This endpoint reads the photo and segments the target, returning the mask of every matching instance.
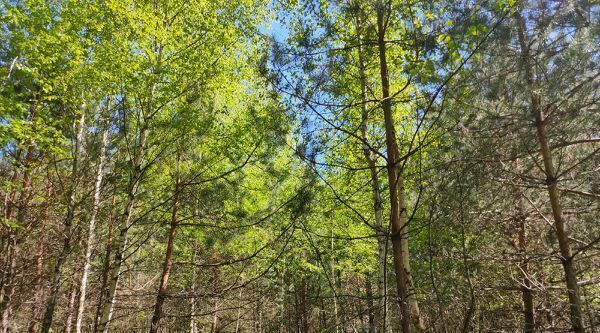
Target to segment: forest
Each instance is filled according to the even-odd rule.
[[[0,333],[165,332],[214,333],[402,333],[600,332],[600,1],[585,0],[0,0]]]

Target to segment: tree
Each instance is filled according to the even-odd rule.
[[[329,0],[325,1],[110,1],[10,0],[0,4],[0,253],[0,333],[33,332],[199,331],[204,327],[212,332],[359,332],[380,333],[425,331],[438,333],[504,331],[594,331],[598,324],[594,301],[598,296],[598,133],[598,7],[592,2],[479,1],[459,2]]]

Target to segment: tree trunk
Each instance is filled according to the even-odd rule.
[[[171,215],[170,228],[167,240],[167,246],[165,255],[165,259],[163,267],[163,271],[156,300],[150,329],[150,333],[156,333],[158,330],[159,322],[161,318],[163,305],[166,295],[168,283],[173,264],[172,258],[174,247],[174,243],[177,230],[177,216],[179,205],[179,198],[181,190],[179,170],[180,158],[178,156],[177,167],[177,172],[174,189],[174,195]]]
[[[520,264],[520,268],[524,277],[522,289],[522,296],[524,319],[524,333],[533,333],[536,331],[535,316],[535,310],[532,287],[529,279],[529,275],[527,258],[525,257]],[[521,250],[525,256],[526,254],[525,250]]]
[[[110,259],[112,254],[114,226],[115,214],[114,210],[111,210],[108,221],[108,234],[106,238],[105,252],[104,253],[102,274],[99,297],[97,304],[96,312],[94,318],[93,332],[98,332],[104,301],[108,296],[108,283],[110,268]],[[112,195],[111,207],[115,207],[116,203],[116,186]]]
[[[95,229],[96,219],[100,205],[100,200],[101,188],[106,151],[106,146],[108,142],[108,127],[107,125],[103,132],[98,163],[97,167],[95,184],[94,185],[94,198],[92,210],[88,226],[88,230],[85,253],[83,270],[80,285],[76,324],[76,333],[81,333],[86,302],[88,278],[91,265],[91,258],[95,240]]]
[[[359,18],[357,18],[356,26],[358,43],[359,75],[361,90],[361,137],[363,141],[363,154],[369,168],[371,180],[371,184],[376,231],[379,235],[378,240],[379,263],[380,267],[377,278],[378,303],[375,315],[380,322],[374,324],[381,328],[381,333],[386,331],[387,310],[385,274],[386,256],[386,247],[388,234],[388,230],[383,225],[383,208],[379,177],[376,162],[376,158],[370,148],[366,143],[368,139],[367,125],[368,121],[367,92],[367,80],[365,60],[362,45],[363,41],[362,36],[362,24]]]
[[[124,253],[126,246],[128,229],[133,207],[135,195],[130,186],[130,187],[124,212],[121,217],[118,232],[114,241],[112,244],[111,254],[114,254],[114,259],[108,264],[106,298],[102,307],[97,332],[107,333],[112,316],[117,287],[119,280]]]
[[[63,245],[60,253],[55,265],[50,290],[50,294],[46,302],[46,308],[41,329],[41,333],[49,333],[52,324],[54,312],[59,294],[62,277],[62,269],[68,258],[71,251],[72,228],[75,214],[76,204],[76,193],[78,182],[78,174],[79,176],[78,166],[84,127],[85,115],[83,110],[80,118],[78,127],[74,126],[77,130],[75,141],[75,146],[73,152],[73,158],[71,174],[72,178],[67,198],[67,214],[65,218],[63,232]]]
[[[193,266],[192,277],[192,281],[191,290],[192,294],[191,299],[190,322],[190,333],[198,333],[197,328],[195,317],[196,313],[196,268],[197,267]],[[192,257],[192,262],[195,263],[195,261],[197,250],[197,245],[198,244],[194,243],[194,251]]]
[[[288,327],[284,324],[289,324],[290,320],[285,321],[286,315],[286,304],[288,304],[287,293],[286,293],[288,286],[286,276],[287,275],[286,268],[286,259],[284,256],[282,265],[281,278],[280,285],[281,283],[281,294],[279,326],[279,333],[283,333],[285,328]],[[337,333],[337,325],[335,331]],[[334,314],[337,312],[335,310]]]
[[[71,333],[72,329],[73,316],[74,312],[74,308],[77,294],[77,291],[78,287],[77,289],[74,283],[71,288],[70,296],[67,305],[66,309],[66,313],[63,325],[63,333]]]
[[[557,187],[557,175],[554,168],[552,155],[547,134],[545,118],[540,94],[536,91],[534,74],[528,42],[525,30],[525,21],[518,11],[515,15],[517,20],[519,40],[521,51],[521,55],[526,77],[527,84],[531,92],[530,108],[535,120],[536,132],[542,156],[548,193],[553,215],[555,230],[557,236],[561,260],[565,276],[569,302],[572,330],[576,333],[583,333],[584,329],[579,290],[575,268],[575,262],[571,247],[566,223],[563,214]]]
[[[459,184],[459,219],[461,230],[461,245],[463,264],[465,272],[465,278],[469,291],[469,303],[463,320],[461,332],[464,333],[472,332],[472,321],[475,314],[475,309],[476,303],[473,282],[472,284],[471,272],[468,260],[468,250],[466,244],[466,235],[465,226],[467,222],[465,218],[464,204],[465,196],[462,184]]]
[[[309,333],[308,311],[307,304],[307,288],[306,277],[302,277],[300,284],[300,316],[301,320],[300,333]]]
[[[10,319],[12,315],[12,298],[16,289],[14,276],[16,275],[17,264],[16,264],[18,253],[18,245],[16,241],[16,235],[11,232],[4,251],[3,252],[8,258],[5,270],[6,271],[3,277],[3,287],[0,291],[0,333],[7,333],[10,328]]]
[[[0,333],[5,333],[8,329],[9,324],[8,319],[11,312],[11,301],[14,291],[13,282],[15,273],[16,263],[15,254],[16,256],[16,231],[9,229],[6,236],[5,235],[0,239],[2,242],[2,266],[0,270]],[[12,220],[13,211],[16,206],[17,189],[12,190],[4,196],[4,218],[8,221]],[[17,169],[15,169],[10,180],[10,184],[14,184],[18,181],[19,173]],[[20,159],[20,150],[18,150],[16,160]]]
[[[240,305],[238,305],[236,320],[235,333],[239,333],[240,324],[241,318],[241,314],[242,306],[241,308],[242,300],[242,294],[243,288],[240,288],[239,293],[239,297],[238,295]]]
[[[366,294],[367,298],[368,314],[368,332],[371,333],[375,333],[377,329],[376,321],[375,319],[376,317],[374,309],[375,310],[373,299],[373,295],[371,283],[371,277],[366,275],[365,280]]]
[[[211,324],[211,328],[210,332],[212,333],[216,333],[217,332],[218,322],[218,315],[219,307],[218,300],[216,297],[215,300],[213,311],[213,316]]]
[[[143,119],[143,123],[140,132],[140,138],[137,145],[137,153],[135,156],[132,167],[131,174],[127,191],[127,196],[124,210],[120,218],[118,229],[111,251],[114,257],[108,269],[107,290],[107,296],[102,307],[99,323],[96,332],[107,333],[112,316],[115,302],[116,293],[122,266],[124,254],[126,247],[128,230],[138,189],[142,176],[142,164],[145,151],[148,132],[148,119]]]
[[[135,201],[143,174],[143,165],[149,131],[149,125],[152,115],[154,95],[157,81],[153,81],[150,85],[148,92],[148,99],[145,106],[145,110],[148,116],[141,110],[138,118],[140,123],[139,138],[137,142],[135,152],[131,166],[131,170],[127,192],[127,196],[124,210],[120,218],[119,231],[115,238],[112,251],[114,253],[114,257],[109,268],[108,277],[107,297],[102,308],[98,326],[96,332],[108,333],[109,324],[112,317],[115,302],[116,292],[123,262],[124,252],[126,248],[127,236],[130,225],[129,225],[133,211]],[[158,47],[157,61],[152,74],[160,73],[162,57],[162,48]]]
[[[516,235],[514,236],[515,240],[515,248],[520,256],[519,268],[523,277],[523,280],[520,286],[521,291],[524,320],[524,333],[534,333],[536,328],[535,319],[535,308],[534,304],[532,284],[529,277],[529,258],[527,248],[526,221],[526,216],[524,212],[523,198],[516,185],[512,187],[515,197],[515,201],[516,213],[514,217],[515,224],[514,228]],[[515,170],[517,175],[521,173],[520,161],[517,159],[515,162]]]
[[[6,245],[3,249],[3,256],[7,258],[5,266],[2,273],[2,279],[0,287],[0,333],[7,333],[10,329],[13,305],[12,301],[16,288],[17,262],[19,254],[19,243],[17,239],[17,229],[10,229],[7,238]],[[8,222],[13,218],[14,207],[18,208],[16,219],[17,225],[24,225],[27,215],[27,210],[32,190],[31,177],[31,168],[34,156],[35,148],[35,142],[32,138],[28,143],[28,147],[24,158],[23,167],[23,172],[19,197],[15,204],[16,193],[13,192],[12,199],[8,202],[5,217]],[[37,114],[37,105],[32,103],[30,109],[29,119],[33,124]],[[18,179],[17,173],[15,173],[14,181]]]
[[[42,227],[41,229],[40,238],[37,245],[36,255],[35,276],[35,286],[33,310],[32,317],[28,329],[28,333],[33,333],[37,332],[38,323],[40,319],[41,305],[43,301],[43,286],[42,284],[43,266],[44,242],[43,235],[46,229]]]
[[[43,300],[43,293],[44,289],[43,278],[43,264],[45,245],[44,238],[46,230],[44,221],[48,218],[48,208],[50,205],[50,199],[52,195],[52,184],[49,182],[47,186],[46,200],[47,202],[41,215],[40,238],[37,243],[35,273],[35,287],[33,311],[31,320],[28,327],[28,333],[35,333],[38,331],[38,327],[41,320],[41,315]]]
[[[402,178],[396,138],[396,131],[392,111],[389,90],[389,81],[386,55],[385,32],[385,9],[382,1],[377,1],[377,28],[381,83],[382,87],[382,98],[381,102],[384,115],[386,138],[388,178],[390,197],[391,212],[390,210],[391,235],[394,265],[398,295],[402,313],[401,324],[404,333],[409,333],[411,329],[410,323],[411,319],[417,331],[425,331],[425,326],[421,317],[411,276],[408,247],[408,224],[404,199],[404,182]]]

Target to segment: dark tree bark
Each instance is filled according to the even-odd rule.
[[[13,306],[13,297],[15,293],[17,285],[16,277],[17,275],[17,263],[20,253],[20,246],[18,238],[18,229],[12,227],[8,232],[3,249],[3,255],[6,259],[5,264],[2,270],[2,275],[0,281],[0,333],[7,333],[10,329]],[[9,221],[13,219],[13,214],[16,207],[17,211],[16,220],[18,226],[23,226],[26,221],[29,202],[31,197],[32,187],[31,175],[36,143],[32,138],[27,144],[27,149],[23,161],[23,171],[21,179],[21,187],[17,200],[17,192],[13,191],[5,204],[6,208],[5,220]],[[37,105],[32,102],[30,109],[29,119],[33,124],[37,114]],[[16,182],[20,175],[15,171],[13,180]]]
[[[530,93],[530,103],[529,108],[535,120],[536,133],[542,157],[545,176],[546,176],[546,187],[549,199],[553,217],[555,230],[557,237],[561,259],[565,277],[569,302],[570,314],[572,329],[575,333],[583,333],[584,329],[579,290],[575,268],[575,261],[571,247],[566,223],[563,216],[561,204],[557,186],[557,175],[555,170],[546,127],[545,109],[542,103],[540,94],[536,90],[536,83],[530,50],[529,43],[526,33],[525,20],[518,11],[515,15],[517,24],[521,56],[521,60],[523,64],[525,73],[525,77]]]
[[[181,188],[179,170],[177,172],[174,189],[174,194],[171,215],[170,227],[167,239],[167,246],[165,254],[165,258],[163,266],[163,270],[156,300],[150,329],[150,333],[154,333],[158,332],[159,322],[161,318],[162,314],[163,305],[166,297],[169,278],[170,276],[173,264],[173,254],[175,238],[177,230],[178,213]],[[178,157],[178,168],[180,162]]]
[[[41,328],[41,333],[48,333],[52,325],[54,312],[59,294],[62,277],[63,267],[67,261],[71,251],[72,231],[75,214],[76,204],[76,195],[79,173],[79,163],[84,126],[85,117],[82,109],[82,114],[80,118],[78,126],[73,126],[76,131],[71,174],[71,183],[67,193],[67,211],[62,232],[63,241],[61,251],[55,265],[50,290],[50,294],[46,302],[46,308]]]

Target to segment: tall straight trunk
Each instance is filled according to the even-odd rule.
[[[385,22],[386,11],[382,1],[377,1],[377,29],[381,84],[382,88],[382,98],[381,102],[384,115],[387,153],[387,167],[391,209],[390,214],[391,236],[394,267],[396,275],[396,283],[402,315],[401,321],[402,331],[406,333],[411,332],[411,318],[416,330],[420,332],[425,330],[425,326],[421,317],[414,286],[412,281],[408,247],[408,222],[404,194],[404,185],[396,138],[396,131],[392,112],[389,88],[390,87],[387,66],[385,36]]]
[[[68,303],[67,304],[65,317],[63,325],[63,333],[71,333],[73,325],[72,326],[73,320],[74,310],[77,293],[77,289],[78,289],[74,283],[71,287],[71,289]],[[74,280],[73,283],[75,282]]]
[[[286,276],[286,261],[285,256],[283,259],[281,275],[281,282],[280,280],[281,290],[280,314],[279,323],[279,333],[283,333],[286,326],[285,324],[291,322],[285,320],[286,310],[286,304],[288,304],[286,295],[286,291],[288,286]],[[337,326],[336,324],[335,332],[337,333]],[[335,308],[334,314],[337,312]]]
[[[240,288],[239,293],[239,297],[238,295],[239,300],[239,304],[240,304],[237,310],[236,320],[235,333],[239,333],[240,324],[241,320],[241,314],[242,306],[241,308],[242,300],[242,294],[243,288]]]
[[[197,328],[195,317],[196,315],[196,267],[192,265],[192,271],[191,299],[190,322],[190,333],[198,333]],[[192,263],[196,263],[195,262],[197,251],[197,245],[198,244],[194,243],[194,251],[192,255]],[[241,293],[241,288],[240,291]]]
[[[41,313],[42,309],[44,285],[43,284],[43,264],[45,245],[44,237],[45,235],[45,225],[44,221],[48,218],[48,208],[50,204],[50,199],[52,195],[52,184],[49,182],[47,186],[46,200],[47,202],[41,215],[40,238],[37,242],[35,273],[35,288],[33,310],[32,317],[28,327],[28,333],[35,333],[38,331],[38,327],[41,320]]]
[[[546,121],[540,94],[536,90],[536,82],[533,71],[533,66],[531,61],[532,55],[531,56],[525,29],[525,21],[518,11],[515,15],[517,20],[519,41],[520,45],[522,62],[523,63],[528,87],[531,93],[529,107],[535,119],[536,133],[543,161],[544,171],[546,178],[547,189],[553,217],[555,230],[557,237],[568,293],[569,304],[572,329],[575,333],[583,333],[584,331],[582,311],[575,267],[575,261],[571,247],[566,223],[563,216],[561,204],[557,186],[557,175],[554,168],[552,152],[549,143],[546,126]]]
[[[136,145],[134,157],[131,165],[131,169],[124,210],[120,218],[118,234],[116,234],[112,249],[114,257],[108,271],[107,288],[107,296],[102,307],[98,324],[96,328],[96,332],[108,333],[109,326],[112,316],[116,299],[116,293],[124,257],[124,252],[126,247],[128,231],[130,227],[130,222],[139,187],[143,176],[143,164],[149,132],[149,122],[152,117],[154,95],[156,87],[156,81],[153,81],[150,85],[148,92],[148,98],[145,108],[146,115],[142,110],[138,116],[140,123],[139,138]],[[158,47],[157,62],[151,74],[155,75],[161,72],[162,51],[162,47]]]
[[[303,333],[308,333],[309,331],[308,313],[307,294],[307,288],[306,277],[303,277],[300,282],[300,296],[299,294],[300,302],[300,317],[301,321],[300,332]]]
[[[261,306],[262,304],[260,300],[257,306],[258,318],[257,333],[262,333],[262,310]]]
[[[389,232],[386,230],[385,234],[381,237],[378,238],[378,243],[379,267],[377,290],[378,304],[377,306],[379,315],[378,318],[379,322],[377,326],[381,328],[382,333],[392,333],[392,328],[390,320],[388,298],[388,293],[387,272],[388,236]],[[383,222],[382,215],[383,211],[379,211],[380,215],[379,219]],[[380,200],[380,207],[383,208],[382,202]]]
[[[86,302],[88,280],[91,263],[91,258],[95,240],[95,229],[96,219],[100,206],[100,201],[101,187],[103,176],[103,171],[105,160],[106,150],[106,146],[108,142],[108,127],[107,125],[103,132],[95,180],[94,189],[93,205],[88,226],[88,230],[85,253],[84,260],[83,270],[80,283],[79,297],[75,329],[76,333],[81,333]]]
[[[108,296],[108,283],[110,267],[110,260],[112,253],[111,251],[113,246],[114,231],[115,211],[111,210],[108,221],[108,234],[106,238],[101,281],[99,290],[100,290],[96,308],[96,312],[94,318],[93,332],[98,332],[104,301]],[[111,207],[116,207],[116,186],[113,191],[111,203]]]
[[[215,301],[213,311],[213,317],[212,319],[210,333],[215,333],[217,332],[218,324],[218,315],[219,307],[218,298],[215,298]]]
[[[463,264],[465,272],[465,278],[469,291],[469,303],[463,319],[461,332],[464,333],[472,332],[472,321],[475,314],[476,307],[476,302],[473,283],[472,284],[471,271],[469,266],[466,242],[466,236],[465,225],[467,222],[464,215],[464,208],[463,204],[464,198],[462,186],[460,186],[459,195],[460,195],[459,204],[459,210],[461,229],[461,245]]]
[[[366,68],[362,44],[362,24],[358,18],[356,23],[358,43],[359,75],[361,90],[361,124],[360,128],[361,134],[361,138],[365,143],[363,143],[363,154],[369,168],[371,180],[371,188],[372,192],[376,231],[379,235],[377,239],[378,243],[379,271],[377,277],[377,291],[379,295],[377,309],[375,315],[379,323],[375,322],[374,324],[381,328],[382,333],[386,331],[387,310],[385,274],[386,256],[386,247],[388,234],[388,230],[383,225],[383,208],[379,177],[376,163],[376,159],[370,147],[366,144],[368,137],[368,131],[367,127],[368,121],[367,92],[367,83]]]
[[[54,267],[53,276],[50,288],[50,293],[46,303],[46,308],[41,329],[41,333],[48,333],[52,325],[53,318],[56,305],[60,290],[62,275],[62,269],[68,258],[71,251],[71,235],[76,206],[76,194],[78,182],[79,168],[79,159],[81,152],[81,146],[83,134],[85,117],[84,109],[82,112],[78,125],[73,126],[76,128],[76,134],[71,174],[72,178],[67,198],[67,213],[65,218],[62,232],[63,236],[63,242],[61,251]]]
[[[44,237],[43,236],[46,229],[42,226],[40,234],[40,238],[37,242],[35,272],[35,290],[33,300],[33,310],[31,320],[28,327],[28,332],[33,333],[37,332],[40,318],[41,306],[43,302],[43,284],[42,286],[43,271]]]
[[[11,324],[10,319],[12,316],[12,298],[15,292],[15,276],[17,272],[17,258],[19,251],[15,233],[10,230],[9,236],[3,249],[3,256],[7,257],[5,267],[3,267],[2,286],[0,290],[0,333],[8,333]]]
[[[114,256],[110,262],[110,259],[108,265],[106,295],[100,315],[99,323],[95,332],[107,333],[109,328],[109,324],[112,317],[117,289],[127,241],[127,235],[137,192],[141,176],[141,156],[144,150],[140,148],[135,160],[128,188],[124,211],[120,217],[117,233],[113,242],[112,241],[110,253]],[[146,137],[146,130],[142,129],[140,144],[138,147],[145,147]]]
[[[299,333],[308,333],[307,311],[306,296],[306,278],[302,277],[298,284],[294,284],[295,311],[296,319],[296,327],[295,331]]]
[[[16,241],[16,230],[9,230],[6,235],[2,235],[1,241],[2,265],[0,269],[0,332],[5,333],[8,329],[9,323],[8,319],[10,316],[12,304],[12,296],[14,292],[13,280],[15,275],[17,246]],[[6,193],[4,198],[3,213],[3,217],[9,222],[12,218],[14,209],[16,206],[17,190],[13,189],[10,193]],[[15,168],[10,179],[10,184],[16,184],[19,178],[19,171]],[[16,160],[20,160],[21,151],[19,148],[16,153]]]
[[[162,311],[167,291],[168,283],[173,264],[172,258],[174,247],[174,243],[177,230],[177,215],[180,203],[179,200],[181,189],[179,169],[180,162],[180,158],[178,155],[177,168],[177,172],[174,189],[174,194],[171,215],[170,228],[167,240],[167,246],[165,254],[165,258],[163,266],[163,270],[155,304],[154,307],[154,312],[151,323],[150,333],[155,333],[158,331],[159,323],[162,315]]]

